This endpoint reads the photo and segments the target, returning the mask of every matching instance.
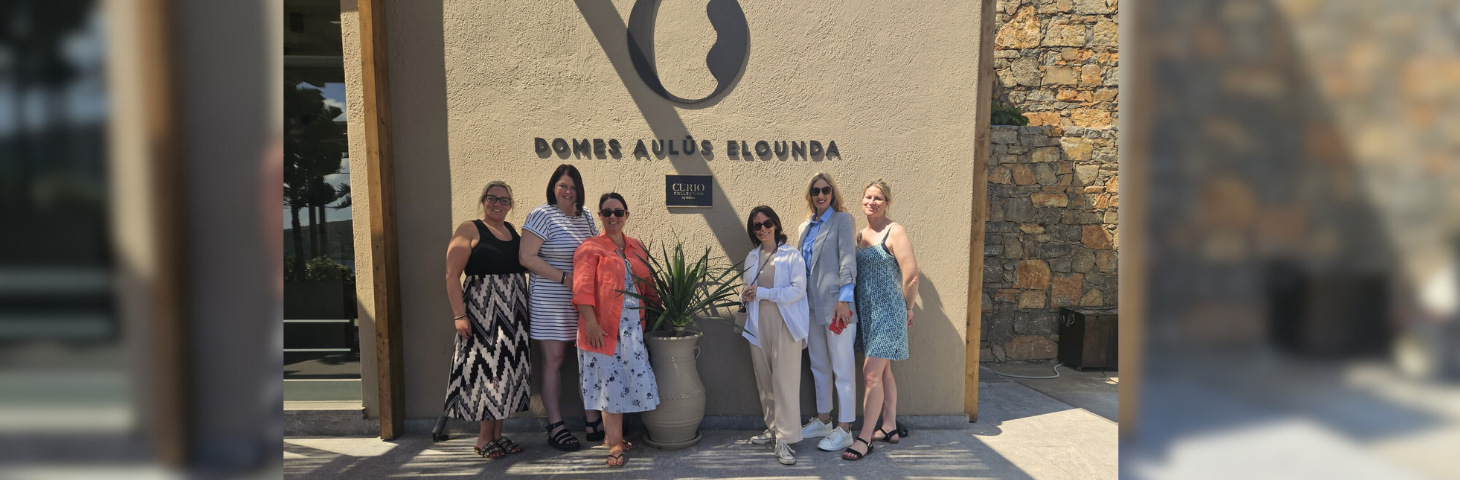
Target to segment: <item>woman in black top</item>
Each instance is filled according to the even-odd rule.
[[[521,447],[501,435],[503,420],[512,413],[528,410],[530,359],[528,324],[527,287],[522,266],[518,260],[520,238],[513,226],[504,220],[513,205],[511,189],[505,182],[493,181],[486,186],[480,199],[484,214],[481,219],[465,222],[458,226],[448,246],[446,279],[448,298],[452,307],[457,335],[444,412],[454,418],[481,422],[481,432],[474,449],[478,455],[494,458],[521,451]]]

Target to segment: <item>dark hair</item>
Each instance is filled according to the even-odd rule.
[[[558,180],[565,175],[572,179],[575,185],[574,189],[577,194],[575,200],[575,206],[581,214],[583,210],[585,192],[581,176],[577,168],[570,164],[562,164],[556,169],[551,177],[546,189],[547,204],[557,205],[557,201],[555,193],[555,185]]]
[[[627,213],[628,209],[628,206],[626,201],[622,195],[616,192],[609,192],[601,195],[598,206],[601,210],[604,203],[611,199],[620,201]]]
[[[776,213],[771,207],[764,205],[760,205],[752,209],[747,219],[747,232],[754,246],[760,247],[762,243],[755,233],[756,231],[752,222],[757,213],[764,213],[774,224],[774,237],[778,245],[786,243],[788,239],[786,234],[784,233],[781,221]]]

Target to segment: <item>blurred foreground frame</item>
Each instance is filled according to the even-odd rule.
[[[282,406],[278,375],[281,366],[279,273],[280,239],[262,227],[277,224],[278,173],[282,66],[278,63],[281,6],[267,1],[96,0],[92,2],[46,2],[26,0],[7,5],[32,16],[7,17],[7,33],[60,36],[69,33],[34,14],[69,7],[102,24],[105,104],[103,164],[99,178],[109,264],[100,282],[109,292],[115,334],[86,343],[63,339],[11,339],[0,345],[0,374],[33,379],[36,386],[10,384],[6,399],[36,402],[45,387],[59,385],[60,401],[39,408],[11,410],[0,404],[0,418],[24,427],[0,429],[0,472],[64,466],[85,477],[103,472],[242,472],[281,461]],[[103,406],[125,409],[111,429],[87,424],[92,416],[61,418],[56,412],[91,413],[92,403],[76,398],[65,378],[85,368],[105,368],[101,382],[116,382],[119,398]],[[63,271],[64,262],[27,264],[17,283],[31,290],[38,288],[30,272]],[[51,168],[60,156],[37,155],[30,164]],[[37,108],[46,121],[65,114],[48,105]],[[11,53],[39,47],[16,40]],[[77,234],[60,228],[42,235]],[[21,208],[20,215],[45,215]]]
[[[1460,210],[1460,10],[1454,1],[1266,0],[1159,2],[1143,0],[1124,4],[1122,89],[1126,93],[1122,118],[1123,253],[1121,257],[1122,357],[1121,416],[1122,475],[1137,478],[1245,477],[1298,478],[1455,478],[1460,472],[1443,438],[1459,438],[1460,321],[1457,317]],[[1227,459],[1217,471],[1193,469],[1215,458]]]

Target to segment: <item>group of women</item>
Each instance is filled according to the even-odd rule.
[[[541,396],[548,415],[547,444],[562,451],[578,450],[582,445],[564,425],[560,402],[561,367],[570,343],[575,343],[588,440],[609,446],[608,467],[622,466],[633,444],[623,439],[623,414],[653,410],[659,403],[657,386],[643,339],[647,324],[638,297],[657,300],[648,269],[644,244],[624,233],[630,216],[627,199],[614,192],[599,197],[596,213],[602,228],[586,208],[582,177],[575,167],[565,164],[555,170],[546,191],[546,202],[529,211],[520,234],[506,218],[514,204],[511,186],[499,181],[490,182],[481,193],[482,218],[458,225],[448,247],[446,281],[457,334],[445,408],[446,415],[482,424],[474,452],[494,459],[523,450],[501,433],[504,418],[529,407],[530,339],[538,342],[543,358]],[[896,388],[889,362],[908,358],[907,328],[911,327],[918,272],[907,231],[886,216],[893,194],[885,180],[870,181],[862,190],[862,208],[868,224],[859,233],[831,176],[819,172],[807,182],[808,219],[800,224],[796,243],[790,243],[779,216],[768,205],[753,208],[747,220],[747,232],[754,247],[746,258],[741,299],[746,308],[744,336],[748,339],[767,430],[749,441],[771,445],[780,464],[796,463],[791,444],[820,436],[819,449],[842,452],[845,460],[858,460],[873,452],[872,441],[897,443],[909,433],[896,427]],[[818,415],[802,426],[799,408],[801,349],[809,350]],[[854,411],[854,350],[864,353],[864,424],[855,437],[851,432]],[[830,420],[834,398],[838,409],[837,423]]]

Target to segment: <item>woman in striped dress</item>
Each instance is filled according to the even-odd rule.
[[[573,165],[563,164],[554,171],[546,190],[547,203],[537,206],[528,214],[524,223],[520,255],[520,263],[529,270],[530,285],[529,300],[531,338],[538,341],[543,354],[543,367],[541,392],[549,423],[547,427],[549,445],[563,451],[578,450],[581,445],[564,427],[560,405],[561,383],[561,369],[567,345],[577,339],[578,313],[572,302],[572,269],[574,252],[584,241],[597,235],[598,229],[591,215],[583,209],[584,189],[580,173]],[[601,441],[604,435],[599,411],[586,411],[588,441]]]

